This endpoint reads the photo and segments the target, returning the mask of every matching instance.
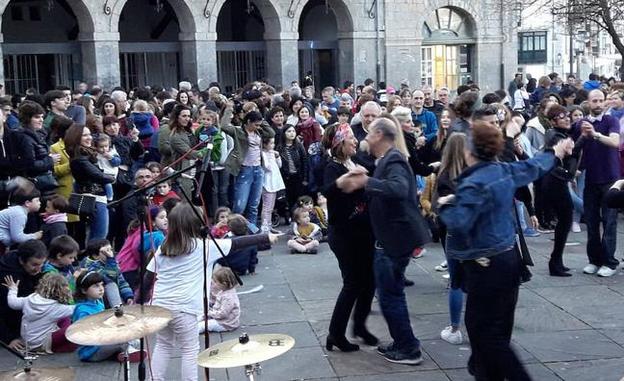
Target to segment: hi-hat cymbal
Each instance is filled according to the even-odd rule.
[[[123,307],[123,312],[122,316],[113,309],[104,311],[84,318],[76,322],[69,326],[66,332],[66,336],[69,341],[81,345],[108,345],[119,344],[150,335],[164,328],[172,318],[171,312],[163,307],[132,305]]]
[[[0,381],[75,381],[75,371],[71,368],[39,368],[37,369],[31,369],[30,372],[25,372],[24,370],[5,372],[0,373]]]
[[[250,365],[268,360],[281,355],[291,349],[295,343],[295,339],[287,335],[281,334],[260,334],[249,336],[246,344],[244,339],[246,335],[241,336],[241,338],[227,341],[210,347],[198,355],[198,364],[203,367],[212,368],[229,368]]]

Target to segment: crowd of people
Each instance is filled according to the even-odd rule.
[[[146,87],[105,91],[97,86],[60,87],[40,95],[33,89],[0,100],[0,281],[0,339],[15,349],[52,353],[76,351],[82,361],[101,361],[120,355],[121,346],[77,347],[63,335],[70,323],[115,306],[146,300],[174,311],[174,319],[157,337],[152,363],[154,380],[164,379],[168,361],[177,348],[183,357],[182,379],[197,379],[195,357],[199,349],[197,330],[224,331],[239,328],[241,311],[234,275],[256,274],[258,251],[269,247],[287,226],[289,254],[316,254],[325,241],[336,256],[343,282],[332,316],[325,348],[356,352],[360,347],[346,338],[347,323],[352,316],[352,336],[377,349],[390,362],[415,365],[422,361],[420,343],[412,331],[404,288],[414,283],[404,276],[411,259],[421,258],[429,241],[443,245],[446,258],[435,270],[448,273],[450,324],[440,332],[442,340],[461,345],[461,310],[467,292],[465,320],[472,350],[468,369],[479,379],[530,379],[509,345],[519,284],[530,279],[530,257],[524,237],[555,234],[548,270],[555,277],[572,276],[563,259],[569,231],[576,233],[586,224],[588,264],[582,272],[607,277],[616,274],[619,262],[615,258],[617,208],[624,204],[620,192],[623,178],[624,84],[591,75],[585,83],[570,75],[564,83],[556,72],[537,80],[517,74],[507,89],[483,94],[475,82],[454,89],[402,84],[397,88],[368,79],[359,87],[348,81],[340,88],[316,89],[310,80],[279,88],[258,80],[231,94],[224,94],[218,82],[202,90],[183,80],[177,88]],[[204,312],[201,301],[203,261],[202,228],[208,224],[227,260],[211,242],[206,257],[212,279],[210,309]],[[393,342],[383,346],[365,325],[376,293]],[[130,342],[132,361],[139,357],[138,345]],[[161,180],[179,171],[170,181]],[[128,197],[136,192],[147,197]]]

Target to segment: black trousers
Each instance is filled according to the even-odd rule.
[[[512,249],[489,258],[490,262],[486,268],[473,260],[463,262],[464,279],[467,291],[465,322],[470,341],[472,352],[469,362],[469,369],[477,381],[529,380],[531,379],[511,347],[510,343],[514,321],[514,314],[517,301],[520,281],[520,265],[519,256],[516,251]]]
[[[549,174],[544,177],[542,181],[542,188],[545,200],[552,208],[557,219],[554,235],[554,245],[550,260],[550,265],[559,268],[563,266],[563,262],[562,258],[567,238],[573,222],[573,208],[574,208],[568,187],[568,183]]]
[[[303,177],[299,174],[294,174],[290,175],[284,175],[283,178],[285,185],[288,212],[288,216],[289,216],[296,204],[298,198],[304,194]]]
[[[547,194],[548,190],[544,188],[543,183],[543,179],[539,179],[533,182],[534,198],[534,204],[536,216],[538,219],[540,226],[545,227],[553,222],[553,210],[547,201]]]
[[[371,306],[375,292],[375,287],[373,267],[374,242],[372,234],[369,230],[361,231],[357,227],[339,228],[330,225],[328,235],[329,245],[337,258],[343,280],[343,285],[336,302],[330,323],[329,330],[330,335],[339,338],[344,337],[352,309],[353,313],[354,328],[364,327],[367,318],[371,310]]]

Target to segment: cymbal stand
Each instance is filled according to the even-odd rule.
[[[130,344],[127,343],[123,344],[123,363],[124,381],[129,381],[130,377],[130,365],[128,347],[129,349],[129,345]]]
[[[254,364],[250,365],[245,365],[245,377],[250,381],[255,381],[256,379],[253,374],[258,375],[262,374],[262,368],[259,362]]]

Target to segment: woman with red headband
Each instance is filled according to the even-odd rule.
[[[379,340],[366,329],[365,322],[370,312],[375,290],[373,267],[374,240],[370,224],[364,189],[348,194],[338,189],[336,182],[338,178],[357,166],[352,160],[357,151],[357,140],[348,124],[335,124],[326,128],[323,139],[323,146],[330,151],[331,160],[325,168],[322,192],[327,199],[328,215],[328,238],[329,246],[337,257],[343,280],[343,284],[332,315],[326,344],[326,348],[331,351],[334,345],[344,352],[357,351],[359,346],[348,341],[345,334],[349,318],[354,307],[353,320],[353,336],[361,338],[367,345],[376,345]]]

